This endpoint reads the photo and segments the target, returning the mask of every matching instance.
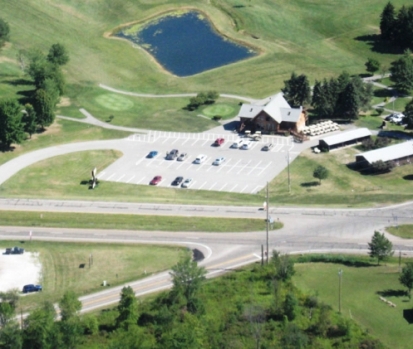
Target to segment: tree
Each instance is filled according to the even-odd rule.
[[[202,267],[198,267],[196,262],[192,260],[190,256],[186,256],[179,261],[172,269],[171,273],[173,285],[172,292],[176,295],[182,295],[185,299],[188,310],[192,313],[197,312],[197,307],[198,303],[197,294],[202,284],[205,279],[206,270]]]
[[[284,81],[285,86],[282,90],[285,98],[289,104],[293,107],[298,107],[310,102],[311,98],[311,91],[309,82],[307,76],[303,74],[298,77],[293,71],[289,80]]]
[[[293,260],[290,258],[288,254],[281,255],[279,251],[273,250],[272,255],[271,261],[274,265],[276,269],[276,275],[277,279],[284,281],[291,279],[291,278],[295,273]]]
[[[390,70],[391,74],[390,78],[395,84],[397,89],[403,93],[407,93],[413,89],[413,59],[411,55],[411,50],[406,50],[401,58],[391,63],[391,66]]]
[[[411,298],[411,291],[413,287],[413,262],[407,262],[405,266],[402,269],[401,275],[399,276],[399,280],[402,285],[406,287],[408,291],[408,296],[410,300]]]
[[[52,63],[61,66],[67,64],[69,60],[69,56],[67,51],[65,47],[61,44],[57,43],[58,44],[54,44],[50,47],[49,52],[47,56],[47,60]]]
[[[218,92],[213,90],[206,92],[207,99],[206,101],[211,104],[215,102],[219,97],[220,96]]]
[[[78,299],[76,295],[73,291],[66,291],[63,296],[59,302],[60,314],[61,320],[64,321],[68,320],[74,317],[77,317],[82,307],[82,304]]]
[[[295,349],[303,349],[307,347],[308,342],[308,338],[307,336],[296,324],[292,323],[288,323],[283,333],[283,335],[281,339],[282,344],[283,344],[282,348]]]
[[[15,314],[15,310],[10,303],[4,301],[0,303],[0,329],[4,328],[8,323],[14,319]]]
[[[6,22],[1,18],[0,19],[0,49],[5,43],[5,42],[9,40],[10,29],[8,23]]]
[[[383,261],[393,255],[394,251],[392,250],[393,246],[391,242],[385,237],[384,233],[380,234],[379,232],[375,231],[371,241],[368,245],[369,250],[369,254],[371,258],[377,258],[378,266],[380,263],[380,261]]]
[[[132,287],[128,286],[129,287],[123,287],[121,293],[120,300],[118,306],[119,315],[116,320],[117,327],[120,327],[127,330],[132,326],[137,324],[138,315],[137,312],[137,300],[133,291]]]
[[[372,162],[371,165],[371,170],[375,173],[377,174],[390,172],[395,166],[394,162],[391,161],[385,162],[381,160],[377,160],[379,161]]]
[[[5,349],[21,349],[22,347],[22,336],[19,324],[15,321],[10,321],[5,327],[0,330],[0,348]]]
[[[374,75],[375,72],[379,71],[380,67],[380,62],[377,60],[372,58],[368,58],[367,62],[365,63],[366,69],[372,75]]]
[[[34,95],[33,105],[37,117],[36,120],[37,124],[41,126],[43,129],[47,126],[51,125],[54,121],[55,117],[55,111],[56,99],[55,90],[37,89]]]
[[[10,148],[11,144],[14,143],[20,144],[25,138],[24,131],[22,121],[22,117],[21,108],[17,100],[11,99],[7,99],[0,102],[0,141],[5,147]]]
[[[320,165],[316,167],[313,173],[313,177],[317,179],[319,179],[319,183],[321,186],[321,180],[323,180],[327,178],[329,174],[328,170],[323,166]]]
[[[294,294],[290,292],[287,294],[285,299],[283,309],[284,307],[284,313],[287,317],[289,321],[291,321],[295,319],[296,315],[298,302]]]
[[[359,93],[360,93],[353,82],[349,82],[339,96],[336,107],[336,112],[343,117],[353,120],[358,118],[360,104]]]
[[[380,27],[382,40],[388,41],[392,41],[394,38],[395,30],[396,18],[396,14],[395,9],[391,2],[388,2],[386,6],[384,8],[381,14]]]
[[[405,106],[405,110],[403,112],[405,116],[405,120],[408,128],[413,128],[413,100],[412,100]]]
[[[32,105],[30,104],[26,104],[23,113],[22,121],[24,126],[24,131],[28,133],[29,134],[31,139],[32,134],[36,132],[37,127],[37,123],[36,121],[37,119],[35,111]]]

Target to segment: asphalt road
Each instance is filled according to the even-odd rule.
[[[369,209],[326,209],[304,208],[270,208],[270,216],[284,223],[284,228],[269,232],[269,247],[287,253],[331,252],[365,253],[374,230],[384,231],[385,226],[411,223],[413,214],[413,202],[388,207]],[[33,239],[69,241],[84,241],[165,244],[177,244],[201,251],[205,257],[199,264],[207,268],[209,277],[215,276],[237,267],[259,261],[262,246],[266,243],[265,231],[245,233],[152,232],[140,231],[35,228],[19,227],[0,227],[0,239],[19,239],[24,240],[29,238],[28,231],[32,230]],[[265,218],[265,212],[258,207],[166,205],[123,203],[47,200],[28,200],[0,199],[0,210],[27,210],[69,212],[122,213],[217,217],[238,217]],[[81,297],[83,304],[83,311],[88,311],[106,306],[118,302],[121,286],[113,288],[108,288],[101,292]],[[134,288],[137,296],[169,288],[171,284],[169,273],[165,272],[128,284]],[[389,235],[389,239],[393,242],[395,250],[407,255],[413,255],[413,241],[405,240]]]

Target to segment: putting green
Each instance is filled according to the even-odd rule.
[[[103,94],[101,95],[100,95],[95,98],[96,102],[105,108],[111,110],[118,111],[122,111],[130,109],[134,106],[134,103],[129,99],[117,94]]]
[[[213,117],[214,116],[221,116],[223,117],[231,115],[234,111],[234,109],[232,106],[224,104],[219,104],[215,105],[209,106],[204,109],[203,110],[203,114],[207,116]]]

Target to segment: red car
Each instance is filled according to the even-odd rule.
[[[162,177],[160,176],[156,176],[150,181],[150,185],[156,185],[160,183],[162,179]]]
[[[220,146],[225,142],[224,138],[219,138],[215,140],[214,145],[216,146]]]

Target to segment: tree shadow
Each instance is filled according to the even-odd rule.
[[[394,91],[386,89],[378,89],[374,91],[374,96],[380,98],[392,97],[394,93]]]
[[[33,81],[26,79],[25,79],[19,78],[21,79],[17,79],[6,81],[4,82],[7,84],[15,86],[24,85],[22,86],[34,85]]]
[[[412,174],[410,175],[403,176],[404,181],[405,180],[410,180],[408,181],[413,180],[413,175]]]
[[[300,186],[305,187],[313,187],[318,186],[321,184],[317,181],[313,181],[311,182],[305,182],[300,184]]]
[[[377,291],[376,293],[381,296],[386,297],[403,297],[407,295],[406,292],[406,290],[401,290],[388,289],[381,291]]]
[[[4,152],[3,153],[8,152],[12,152],[16,149],[15,148],[14,146],[8,146],[4,144],[0,143],[0,152]]]
[[[403,318],[409,323],[407,324],[412,324],[413,322],[413,309],[403,309]]]
[[[388,42],[381,40],[381,35],[379,34],[370,34],[368,35],[363,35],[355,37],[354,40],[360,41],[365,43],[370,46],[373,52],[391,54],[399,54],[403,53],[403,50],[399,47],[392,46],[392,44]]]

